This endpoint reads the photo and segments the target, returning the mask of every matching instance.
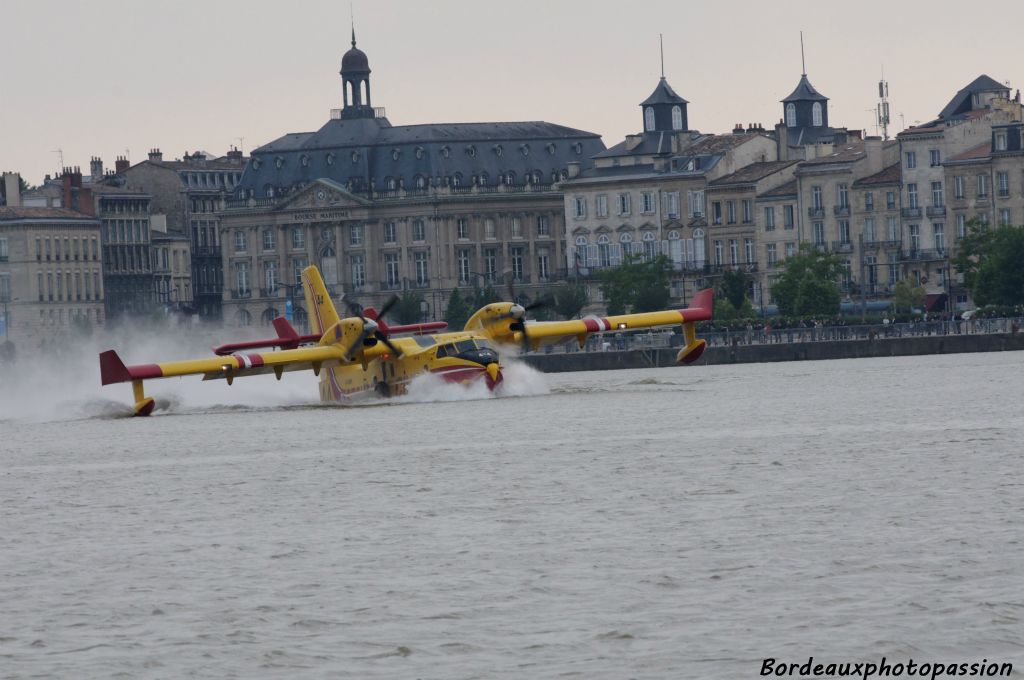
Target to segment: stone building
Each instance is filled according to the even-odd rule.
[[[20,193],[8,185],[5,194],[6,205],[0,207],[0,300],[4,334],[20,351],[44,348],[74,333],[85,332],[104,323],[104,292],[102,278],[102,253],[100,245],[100,221],[92,216],[65,208],[27,207],[21,204]]]
[[[900,218],[900,188],[901,176],[900,163],[896,162],[876,173],[858,179],[853,182],[852,218],[857,239],[857,248],[860,255],[856,275],[862,286],[859,290],[865,298],[877,298],[891,296],[896,283],[901,277],[901,256],[902,238]]]
[[[773,188],[758,193],[755,203],[756,226],[756,247],[762,263],[758,268],[757,284],[754,299],[757,307],[775,303],[770,291],[781,272],[781,264],[785,259],[793,256],[797,252],[799,245],[798,225],[801,221],[799,210],[799,188],[797,179],[793,179]]]
[[[108,179],[109,183],[144,192],[151,196],[151,209],[154,214],[166,215],[167,233],[188,236],[190,243],[191,273],[191,298],[178,300],[182,311],[195,313],[205,320],[220,320],[223,289],[222,257],[218,211],[222,208],[224,199],[234,193],[248,160],[238,149],[232,149],[223,157],[213,157],[205,152],[185,153],[181,159],[165,160],[160,149],[152,149],[146,160],[130,166],[121,158],[115,177]]]
[[[604,148],[598,135],[546,122],[468,123],[394,126],[371,102],[368,57],[353,44],[341,59],[342,105],[318,131],[288,134],[253,151],[251,160],[219,218],[225,280],[224,307],[227,324],[266,323],[291,307],[296,322],[306,319],[298,275],[307,264],[317,263],[334,296],[378,306],[394,293],[412,292],[423,296],[425,316],[440,317],[453,289],[503,283],[508,273],[522,297],[536,297],[556,279],[565,260],[562,194],[557,186],[573,163],[588,164],[588,159]]]

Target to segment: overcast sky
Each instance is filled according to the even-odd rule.
[[[1024,19],[1024,2],[1003,0],[979,4],[944,1],[784,2],[649,0],[522,0],[503,2],[353,0],[358,44],[369,56],[373,105],[385,107],[392,124],[480,121],[544,120],[599,133],[609,147],[642,127],[638,104],[653,90],[660,75],[658,33],[664,33],[665,75],[675,90],[689,101],[689,125],[704,132],[728,132],[736,122],[773,125],[782,117],[779,101],[795,87],[801,73],[799,31],[804,30],[808,78],[830,101],[830,124],[875,132],[873,113],[881,70],[889,82],[893,130],[933,118],[957,90],[983,72],[1016,88],[1024,82],[1024,64],[1014,32]],[[18,170],[34,185],[59,168],[59,148],[66,164],[88,169],[90,156],[100,156],[109,169],[119,154],[140,162],[150,147],[160,147],[167,159],[200,149],[221,155],[242,138],[245,152],[288,132],[316,130],[341,103],[339,64],[350,38],[349,1],[305,0],[289,3],[278,0],[0,0],[0,170]]]

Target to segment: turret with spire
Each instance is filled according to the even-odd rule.
[[[353,21],[351,37],[351,48],[342,56],[340,74],[343,81],[343,108],[341,114],[341,119],[366,118],[374,118],[374,112],[371,105],[369,76],[371,72],[367,55],[356,47],[356,38]]]
[[[789,138],[795,141],[805,137],[804,132],[810,132],[823,131],[829,128],[828,117],[828,98],[816,90],[807,78],[806,65],[804,57],[803,40],[801,31],[801,51],[802,71],[801,78],[797,86],[789,96],[782,100],[783,106],[783,119]]]
[[[663,48],[661,54],[661,76],[658,84],[652,94],[640,104],[643,114],[643,129],[645,133],[670,131],[675,132],[688,130],[687,104],[689,102],[677,94],[667,82],[664,72]]]

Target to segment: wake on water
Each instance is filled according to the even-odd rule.
[[[168,327],[123,327],[85,338],[56,352],[36,353],[20,352],[14,364],[0,365],[0,420],[37,420],[41,421],[128,417],[133,415],[131,389],[127,383],[101,387],[98,363],[98,352],[115,347],[126,364],[150,363],[211,356],[210,346],[224,340],[225,331]],[[310,372],[287,373],[280,382],[271,374],[235,380],[230,387],[224,380],[204,381],[198,376],[146,381],[146,393],[156,399],[155,414],[185,414],[242,410],[345,407],[347,404],[323,404],[318,397],[317,377]],[[413,380],[406,395],[394,399],[357,402],[352,406],[366,406],[411,403],[463,401],[549,394],[550,390],[543,374],[513,358],[505,361],[504,380],[492,393],[482,380],[467,384],[448,383],[433,375],[425,374]],[[258,336],[259,329],[249,333]]]

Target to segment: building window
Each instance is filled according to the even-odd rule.
[[[576,196],[578,197],[574,197],[574,203],[573,201],[574,210],[573,214],[575,218],[580,218],[585,217],[586,213],[586,203],[584,197]]]
[[[349,236],[350,234],[350,246],[354,246],[357,247],[363,245],[363,225],[359,224],[354,224],[350,226]]]
[[[777,247],[775,243],[766,244],[766,261],[768,267],[775,267],[777,260]]]
[[[919,207],[918,202],[917,183],[907,183],[908,201],[908,207],[912,209]]]
[[[739,264],[739,260],[738,241],[735,239],[729,239],[730,259],[730,264],[735,266],[735,265]]]
[[[745,238],[744,241],[745,254],[746,264],[753,264],[755,260],[754,257],[754,244],[753,239],[749,238]]]
[[[936,207],[942,207],[944,204],[944,196],[942,182],[931,182],[932,196],[932,205]]]
[[[864,230],[865,234],[865,240],[869,242],[876,242],[876,230],[875,219],[872,217],[865,219],[865,226]]]
[[[240,296],[247,296],[249,289],[249,264],[244,262],[240,262],[236,264],[236,288]]]
[[[995,151],[1007,151],[1007,136],[1005,132],[999,132],[995,134]]]
[[[886,194],[886,208],[891,210],[896,208],[896,199],[894,191],[887,191]]]
[[[752,203],[749,199],[745,199],[741,201],[742,213],[742,220],[744,224],[749,224],[752,220]]]
[[[607,196],[603,194],[596,196],[596,216],[600,218],[608,217],[608,209]]]
[[[916,224],[909,226],[910,247],[912,252],[916,252],[920,250],[920,226]]]
[[[387,288],[392,289],[399,287],[401,282],[399,268],[398,253],[386,253],[384,257],[385,261],[385,273],[386,279],[385,284]]]
[[[787,127],[796,127],[797,124],[796,119],[796,109],[795,104],[791,103],[786,105],[786,123]]]
[[[999,212],[1000,218],[998,223],[1002,226],[1009,226],[1012,224],[1011,215],[1011,210],[1007,208],[1002,208]]]
[[[905,153],[906,165],[906,169],[912,169],[916,168],[916,152],[912,151],[908,151]]]
[[[646,214],[653,213],[655,209],[655,201],[653,192],[642,192],[641,196],[642,200],[642,212]]]
[[[988,191],[987,182],[988,176],[984,174],[979,174],[977,177],[977,198],[988,198]]]
[[[765,225],[765,231],[775,231],[775,214],[774,207],[764,207]]]
[[[820,102],[815,102],[812,107],[812,125],[816,127],[821,127],[823,124],[823,110],[822,106]]]
[[[384,222],[384,243],[396,243],[396,223],[393,221]]]
[[[645,130],[647,131],[651,131],[655,130],[655,115],[654,111],[652,107],[646,107],[644,112]]]
[[[457,234],[457,239],[469,239],[468,219],[464,218],[460,218],[456,220]]]
[[[1009,184],[1009,173],[1005,171],[997,172],[997,186],[998,196],[1002,198],[1009,197],[1010,193]]]
[[[717,201],[712,201],[712,222],[714,225],[718,225],[722,224],[722,211],[721,202]]]
[[[964,177],[959,175],[954,178],[954,193],[955,199],[960,200],[964,199]]]
[[[957,214],[956,217],[956,237],[958,241],[963,239],[966,235],[966,218],[964,214]]]
[[[301,286],[303,282],[302,279],[302,272],[308,265],[306,258],[296,258],[292,261],[293,281],[296,286]]]
[[[293,249],[303,249],[305,246],[305,231],[303,227],[294,227],[292,230],[292,245]]]
[[[935,167],[941,165],[941,155],[939,149],[933,149],[929,151],[930,159],[930,166]]]
[[[850,236],[850,228],[848,220],[840,220],[838,223],[838,227],[840,243],[844,245],[848,245],[851,243]]]
[[[849,207],[848,190],[846,183],[841,183],[837,185],[837,198],[839,207],[845,209]]]
[[[412,238],[414,242],[421,242],[425,240],[425,222],[421,219],[417,219],[413,221],[412,228]]]
[[[669,192],[665,194],[666,202],[666,213],[668,218],[673,219],[677,219],[680,215],[680,197],[679,192]]]
[[[471,273],[470,258],[470,250],[460,249],[457,254],[457,260],[459,283],[464,285],[469,282]]]
[[[276,261],[268,261],[264,263],[264,269],[265,287],[267,295],[275,295],[277,288]]]
[[[544,215],[539,215],[536,219],[537,237],[545,237],[550,236],[550,226],[548,217]]]
[[[823,194],[821,186],[816,185],[812,187],[812,205],[815,210],[823,210]]]
[[[414,261],[416,284],[419,287],[425,287],[429,284],[428,264],[427,253],[422,251],[418,251],[414,253]]]
[[[873,193],[868,192],[864,194],[864,203],[866,211],[874,211],[874,206]]]
[[[545,281],[549,279],[550,275],[550,259],[549,254],[546,248],[538,250],[537,263],[537,275],[541,281]]]
[[[727,220],[729,224],[736,224],[736,208],[734,199],[726,201],[727,215]]]
[[[523,281],[524,277],[524,270],[523,253],[524,251],[522,247],[511,248],[510,254],[511,258],[511,266],[513,279],[517,282]]]
[[[901,237],[900,233],[898,220],[896,216],[888,216],[888,240],[891,242],[897,242],[901,241]]]
[[[522,238],[522,231],[520,219],[517,217],[512,217],[510,223],[510,236],[513,238]]]
[[[814,222],[813,226],[814,246],[822,246],[825,244],[824,225],[822,222]]]
[[[485,218],[484,228],[485,226],[484,233],[485,239],[492,239],[496,238],[496,234],[495,221],[491,218]]]
[[[934,223],[933,226],[934,243],[935,249],[941,253],[944,253],[945,249],[944,223]]]
[[[262,233],[263,239],[263,251],[273,250],[275,247],[275,233],[273,228],[265,228]]]
[[[683,125],[682,110],[680,106],[677,105],[672,107],[672,124],[673,130],[683,130]]]
[[[366,284],[364,255],[353,255],[350,259],[351,269],[352,285],[355,290],[359,290]]]
[[[688,202],[690,209],[691,216],[695,218],[703,218],[705,213],[705,200],[704,191],[690,191],[688,194]]]
[[[5,238],[0,238],[0,261],[7,261],[9,257],[8,242],[7,238],[3,237]],[[77,240],[76,243],[76,254],[75,259],[77,259]]]
[[[723,245],[721,240],[716,240],[713,242],[714,254],[714,264],[717,266],[721,266],[723,263]]]
[[[784,218],[784,228],[791,231],[795,225],[795,207],[791,204],[783,206]]]
[[[630,194],[618,194],[618,215],[629,215],[631,207],[630,204]]]
[[[497,252],[495,248],[486,248],[484,251],[484,275],[486,282],[493,283],[496,281],[497,263]]]
[[[247,252],[247,239],[244,230],[239,229],[234,232],[235,252]]]

